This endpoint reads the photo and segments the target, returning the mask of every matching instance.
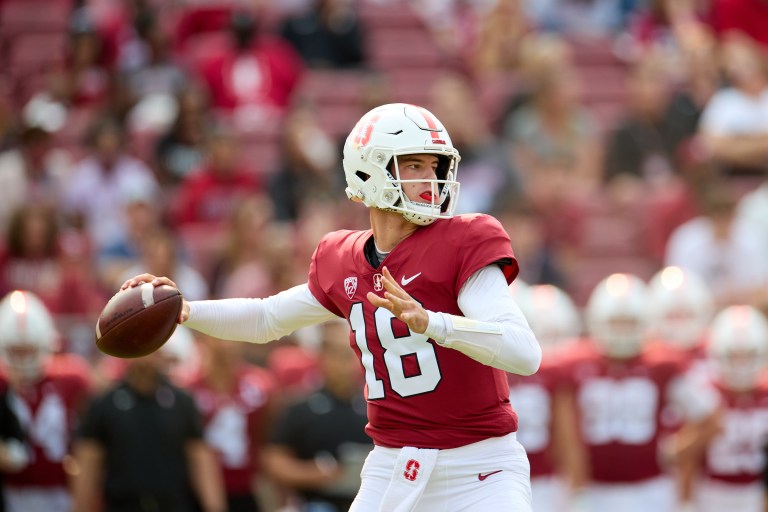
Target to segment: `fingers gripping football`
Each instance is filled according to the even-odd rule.
[[[388,310],[399,319],[406,323],[412,332],[420,333],[424,333],[428,327],[429,317],[425,309],[402,288],[392,276],[387,267],[383,267],[382,272],[382,281],[385,291],[383,298],[371,292],[367,293],[367,298],[374,306],[381,307]]]
[[[148,273],[144,273],[127,280],[122,284],[120,290],[123,290],[141,285],[145,283],[151,283],[154,287],[165,285],[177,288],[176,283],[169,278],[164,276],[155,276]],[[182,305],[177,322],[180,323],[184,323],[189,317],[190,305],[186,300],[182,300]]]

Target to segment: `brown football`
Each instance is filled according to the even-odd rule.
[[[167,285],[153,286],[150,282],[138,286],[119,291],[110,299],[99,316],[96,327],[96,344],[100,351],[112,356],[122,358],[134,358],[144,356],[157,350],[168,340],[175,330],[184,299],[178,289]]]

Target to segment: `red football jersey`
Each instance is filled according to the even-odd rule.
[[[206,440],[214,449],[222,469],[227,494],[247,494],[251,492],[253,480],[258,468],[257,455],[262,434],[267,420],[265,416],[274,391],[274,381],[270,373],[254,366],[238,369],[236,382],[232,390],[225,394],[216,391],[202,378],[188,386],[204,419]]]
[[[517,418],[509,402],[509,390],[506,373],[477,362],[455,350],[439,346],[425,335],[411,332],[406,325],[385,309],[375,307],[365,298],[368,291],[382,296],[381,267],[386,266],[401,286],[428,310],[461,316],[457,301],[459,291],[470,276],[483,267],[499,262],[509,283],[517,276],[518,268],[508,236],[497,220],[487,215],[464,215],[438,221],[419,229],[396,246],[376,269],[365,258],[364,245],[373,236],[371,231],[338,231],[323,237],[313,257],[309,277],[309,288],[318,301],[331,312],[347,319],[351,327],[350,343],[360,357],[365,372],[369,422],[365,430],[377,445],[388,447],[453,448],[516,431]]]
[[[82,373],[80,365],[69,365],[65,368],[55,363],[49,367],[45,377],[22,393],[11,391],[8,396],[12,408],[19,419],[27,437],[27,441],[32,450],[32,455],[29,465],[18,473],[8,473],[5,477],[7,486],[22,487],[32,486],[41,487],[62,487],[68,485],[68,477],[63,468],[63,461],[70,449],[71,436],[79,411],[90,389],[90,385],[87,373]]]
[[[766,466],[765,446],[768,441],[768,385],[764,383],[752,392],[738,393],[722,388],[720,389],[725,407],[721,422],[722,428],[708,446],[705,457],[703,471],[709,478],[733,484],[751,484],[760,482]]]
[[[612,360],[601,355],[590,342],[579,344],[580,349],[569,354],[570,361],[563,363],[568,370],[564,382],[574,391],[579,418],[579,432],[587,449],[593,481],[604,483],[622,483],[635,482],[659,476],[663,471],[659,463],[659,447],[663,413],[670,401],[669,384],[686,370],[685,361],[672,353],[646,352],[627,360]]]
[[[524,376],[509,374],[510,392],[511,403],[518,415],[519,419],[517,438],[526,450],[530,465],[530,473],[532,478],[555,475],[556,470],[553,457],[552,434],[552,428],[553,396],[560,380],[563,370],[558,363],[559,359],[555,353],[545,352],[539,369],[534,375]]]

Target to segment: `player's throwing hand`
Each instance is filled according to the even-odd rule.
[[[428,326],[429,318],[427,313],[420,303],[415,300],[399,285],[385,266],[382,270],[382,283],[386,291],[383,297],[379,297],[372,292],[367,293],[368,300],[375,306],[384,308],[388,310],[401,320],[406,323],[411,331],[418,333],[424,333]]]

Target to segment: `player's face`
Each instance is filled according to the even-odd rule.
[[[400,178],[402,180],[415,180],[412,182],[403,184],[402,187],[404,193],[409,200],[422,203],[430,203],[438,201],[439,192],[436,185],[433,180],[437,179],[436,173],[439,161],[437,156],[428,154],[415,154],[399,156],[397,160]]]

